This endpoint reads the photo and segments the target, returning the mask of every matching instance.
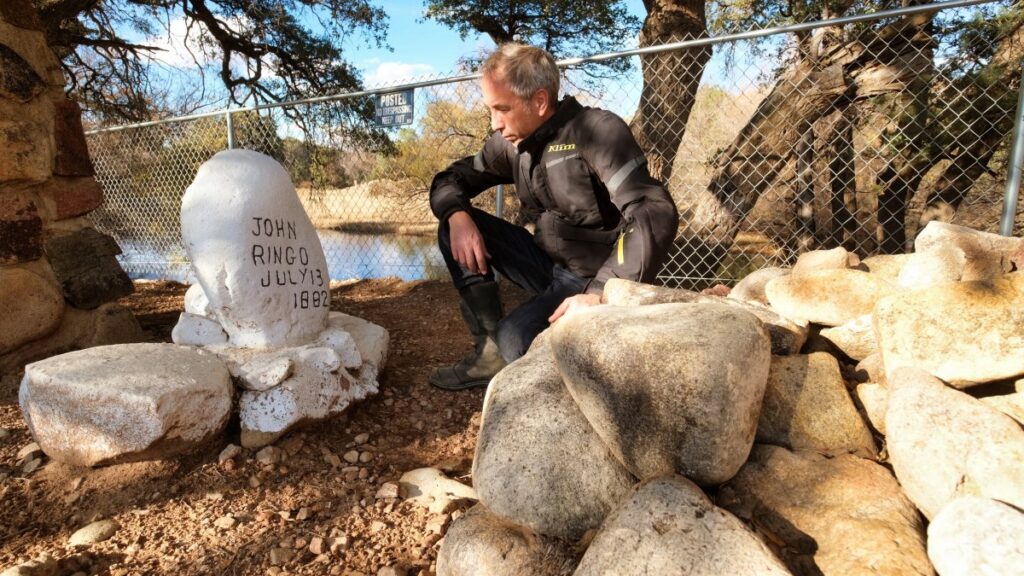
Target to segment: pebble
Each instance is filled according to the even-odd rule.
[[[358,451],[354,450],[349,450],[351,451],[346,452],[343,457],[345,461],[354,464],[358,462],[360,456]]]
[[[73,547],[78,546],[87,546],[104,541],[113,536],[120,527],[116,521],[109,519],[95,521],[76,531],[69,539],[68,544]]]
[[[325,553],[329,549],[325,545],[325,540],[321,537],[313,537],[310,541],[308,548],[311,553],[319,557],[321,555]]]
[[[381,568],[377,573],[377,576],[407,576],[407,570],[403,567],[395,565],[397,566],[389,566]]]
[[[369,433],[361,433],[354,438],[354,442],[358,445],[364,444],[368,441],[369,437]]]
[[[370,462],[373,458],[373,453],[367,451],[363,451],[365,452],[360,453],[358,459],[360,463],[366,463]]]
[[[387,524],[379,520],[374,520],[370,525],[370,530],[371,534],[376,534],[388,528]]]
[[[231,530],[237,525],[237,521],[233,516],[228,515],[219,518],[214,521],[214,525],[219,528],[223,530]]]
[[[36,457],[42,457],[43,453],[38,443],[32,442],[21,448],[18,452],[16,457],[19,462],[26,461]]]
[[[46,576],[59,574],[60,568],[57,560],[49,554],[45,553],[34,559],[9,568],[0,573],[0,576]]]
[[[299,537],[294,540],[293,547],[294,549],[299,550],[306,548],[308,545],[308,541],[303,537]]]
[[[225,461],[231,460],[238,456],[241,453],[242,449],[240,446],[232,444],[228,444],[220,453],[218,457],[218,464],[224,464]]]
[[[290,561],[295,554],[295,550],[291,550],[287,548],[270,548],[270,566],[280,566]]]
[[[294,455],[302,449],[304,445],[304,439],[300,436],[293,436],[284,440],[279,443],[280,448],[287,452],[290,455]]]
[[[344,535],[332,538],[328,541],[328,548],[331,553],[335,553],[339,551],[343,551],[348,549],[349,545],[349,540],[348,536]]]
[[[37,457],[29,460],[24,464],[22,471],[23,475],[28,475],[37,470],[42,464],[42,459]]]
[[[259,479],[255,476],[251,476],[248,481],[249,486],[252,488],[257,488],[259,487],[261,483]]]
[[[399,498],[399,487],[397,483],[391,482],[386,482],[380,486],[375,495],[375,499],[382,499]]]
[[[324,460],[331,466],[336,468],[341,466],[342,461],[337,455],[332,452],[328,451],[324,453]]]
[[[265,465],[273,465],[279,463],[282,458],[281,450],[274,446],[267,446],[256,453],[256,458],[259,463]]]
[[[307,507],[301,507],[298,512],[296,516],[296,520],[302,521],[308,519],[311,515],[311,510]]]
[[[365,468],[361,468],[358,473],[358,478],[361,479],[366,479],[369,475],[369,471]]]

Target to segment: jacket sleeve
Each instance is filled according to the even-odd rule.
[[[430,191],[430,202],[431,210],[441,223],[445,222],[455,211],[471,209],[470,199],[496,185],[513,183],[513,167],[507,152],[509,143],[502,138],[500,132],[494,132],[485,143],[483,149],[476,156],[464,158],[453,163],[433,178]]]
[[[679,225],[678,211],[666,188],[650,175],[644,155],[625,122],[613,113],[597,110],[585,124],[586,135],[579,140],[587,144],[581,154],[607,189],[611,200],[620,211],[624,219],[619,236],[610,255],[586,289],[586,293],[601,294],[606,281],[612,278],[621,278],[643,282],[652,282],[672,247]]]

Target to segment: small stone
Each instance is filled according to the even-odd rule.
[[[429,533],[438,534],[443,534],[449,523],[450,517],[446,515],[434,516],[426,523],[426,528]]]
[[[18,452],[16,457],[19,462],[26,462],[34,458],[42,456],[43,453],[38,443],[32,442],[21,448]]]
[[[22,470],[23,475],[28,475],[37,470],[42,464],[42,458],[33,458],[25,463]]]
[[[354,438],[355,445],[360,445],[364,444],[368,441],[369,437],[369,433],[361,433]]]
[[[364,479],[368,478],[369,474],[369,473],[368,469],[364,468],[359,469],[358,478],[360,479]]]
[[[237,445],[232,444],[228,444],[220,453],[218,457],[218,463],[222,464],[226,461],[231,460],[238,456],[241,452],[241,447]]]
[[[340,467],[342,462],[339,456],[327,450],[324,454],[324,460],[330,465],[335,468]]]
[[[358,459],[360,463],[366,463],[370,462],[373,458],[373,453],[367,451],[363,451],[365,452],[360,453]]]
[[[311,515],[311,510],[307,507],[301,507],[298,512],[296,516],[296,520],[301,521],[308,519]]]
[[[353,464],[357,463],[359,460],[359,452],[355,450],[351,450],[346,452],[343,457],[346,462]]]
[[[276,576],[280,575],[283,571],[278,567],[276,566],[272,566],[267,569],[267,574],[270,576]]]
[[[308,541],[303,537],[299,537],[295,539],[292,547],[297,550],[305,549],[308,545]]]
[[[259,487],[261,483],[258,477],[255,476],[251,476],[248,481],[249,486],[252,488],[257,488]]]
[[[407,576],[407,569],[401,566],[395,565],[391,566],[384,567],[378,570],[377,576]]]
[[[69,538],[68,545],[72,547],[81,546],[87,546],[104,541],[113,536],[120,527],[119,522],[109,519],[94,522],[78,530]]]
[[[359,472],[359,467],[347,467],[343,470],[343,474],[346,481],[351,482],[357,479]]]
[[[328,551],[328,549],[325,545],[325,540],[321,537],[313,537],[310,541],[308,548],[310,552],[318,557]]]
[[[219,528],[223,530],[231,530],[237,525],[237,521],[233,516],[228,515],[219,518],[214,521],[214,525]]]
[[[399,494],[399,487],[397,483],[391,482],[386,482],[380,486],[375,495],[375,499],[385,499],[398,498]]]
[[[370,530],[371,534],[376,534],[387,529],[388,525],[382,521],[376,520],[370,523]]]
[[[349,546],[349,540],[348,536],[342,535],[343,536],[332,537],[328,542],[329,551],[332,553],[347,550]]]
[[[272,566],[279,566],[286,563],[291,560],[294,555],[294,551],[289,549],[277,547],[279,548],[272,548],[269,555],[269,560]]]
[[[267,446],[256,453],[256,458],[259,463],[265,465],[273,465],[279,463],[282,458],[281,450],[279,448],[272,446]]]

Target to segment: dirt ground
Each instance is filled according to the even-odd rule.
[[[434,366],[453,363],[472,345],[458,315],[453,288],[445,282],[409,282],[387,279],[342,284],[332,289],[332,308],[383,325],[391,335],[389,359],[380,381],[380,394],[350,408],[341,417],[291,433],[275,444],[286,454],[281,463],[262,465],[249,450],[220,464],[217,456],[230,443],[238,444],[238,423],[231,424],[224,439],[198,453],[175,460],[134,463],[94,469],[76,468],[44,459],[40,468],[26,472],[16,453],[32,441],[17,405],[18,373],[0,377],[0,570],[46,553],[60,561],[60,574],[433,574],[439,540],[449,522],[463,510],[436,515],[397,498],[374,498],[380,486],[415,468],[435,466],[468,485],[484,391],[448,393],[431,388],[425,379]],[[153,341],[169,342],[172,328],[182,310],[185,286],[174,282],[139,282],[135,294],[121,301],[132,310]],[[122,526],[111,539],[78,551],[66,545],[71,534],[91,521],[110,518]],[[352,450],[369,453],[369,462],[352,465],[338,458]],[[504,282],[506,306],[522,300],[523,294]],[[361,434],[369,434],[363,445],[354,440]]]

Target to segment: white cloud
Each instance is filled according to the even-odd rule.
[[[364,73],[365,84],[370,87],[393,85],[422,79],[427,76],[436,74],[435,68],[431,64],[395,62],[379,62],[375,68]]]
[[[203,53],[199,40],[198,30],[194,30],[189,35],[185,16],[180,16],[169,22],[168,28],[162,33],[145,39],[144,44],[163,49],[154,53],[154,59],[165,65],[180,68],[194,67],[197,60],[203,66],[213,63],[211,59]]]

